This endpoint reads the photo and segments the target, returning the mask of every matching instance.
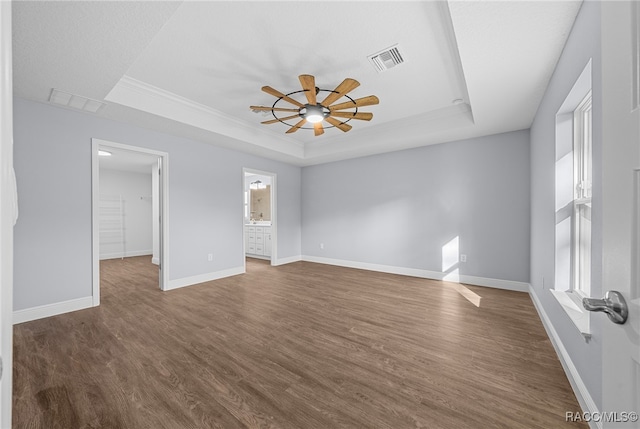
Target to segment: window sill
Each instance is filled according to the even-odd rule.
[[[582,296],[578,293],[574,291],[561,291],[550,289],[551,293],[556,299],[572,321],[575,326],[586,340],[591,339],[590,324],[590,312],[583,308],[582,303]]]

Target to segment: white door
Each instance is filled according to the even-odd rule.
[[[629,1],[619,2],[602,2],[602,21],[603,147],[602,155],[603,215],[603,291],[614,290],[621,292],[629,307],[629,316],[626,324],[614,324],[603,314],[593,314],[593,320],[601,326],[602,356],[602,385],[603,389],[601,422],[603,428],[639,428],[640,424],[632,413],[640,413],[640,290],[639,286],[640,276],[640,144],[640,107],[638,61],[638,6]]]
[[[0,374],[0,428],[11,428],[12,382],[12,335],[13,331],[12,322],[13,270],[13,227],[16,213],[13,167],[12,71],[11,28],[11,2],[0,1],[0,142],[0,356],[4,368]]]
[[[155,224],[154,227],[154,232],[158,239],[158,250],[159,284],[160,290],[165,290],[169,286],[163,270],[166,270],[165,262],[163,257],[164,247],[163,241],[164,239],[164,220],[163,216],[165,211],[164,206],[165,202],[164,197],[165,186],[163,178],[164,168],[163,161],[163,157],[158,157],[157,163],[158,169],[158,177],[155,177],[158,188],[157,195],[153,194],[153,198],[158,198],[157,209],[158,220],[157,229]]]

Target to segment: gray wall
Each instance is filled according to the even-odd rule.
[[[602,121],[601,63],[600,48],[600,3],[593,1],[585,1],[579,13],[573,28],[530,130],[531,138],[531,268],[530,281],[532,288],[582,379],[599,409],[601,408],[601,362],[600,323],[606,318],[592,318],[592,340],[587,343],[550,292],[554,280],[555,184],[555,115],[590,58],[592,58],[593,106],[593,164],[592,257],[592,296],[600,297],[604,294],[600,282],[602,275],[602,237],[601,230],[602,208],[601,175]]]
[[[278,258],[300,256],[300,194],[301,168],[109,120],[92,115],[16,98],[14,102],[15,163],[20,205],[20,218],[15,228],[14,311],[91,296],[91,137],[162,151],[169,153],[169,199],[170,279],[180,279],[243,266],[242,168],[247,167],[276,173],[278,184]],[[214,253],[214,262],[207,262],[207,253]]]
[[[442,272],[442,247],[458,235],[460,242],[460,252],[468,255],[468,262],[459,264],[460,274],[494,279],[529,282],[529,222],[530,210],[529,131],[518,131],[497,135],[302,168],[303,255],[375,264]]]

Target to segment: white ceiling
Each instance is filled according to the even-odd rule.
[[[297,1],[223,1],[125,2],[14,2],[14,95],[47,103],[52,88],[108,102],[96,115],[300,165],[306,165],[528,128],[534,116],[581,3],[577,1],[449,1]],[[288,135],[284,124],[261,125],[273,117],[251,112],[249,105],[272,105],[276,98],[259,90],[265,84],[285,93],[300,90],[299,74],[314,74],[318,88],[332,90],[346,77],[357,79],[361,85],[348,95],[354,98],[377,95],[381,104],[359,109],[375,114],[371,122],[351,120],[352,130],[346,133],[334,128],[317,137],[307,128]],[[397,43],[406,62],[378,74],[366,57]]]
[[[111,147],[102,147],[99,149],[111,153],[111,156],[99,156],[99,165],[101,169],[124,171],[146,174],[151,175],[153,165],[157,165],[158,160],[158,156],[146,153]]]

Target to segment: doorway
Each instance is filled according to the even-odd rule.
[[[242,191],[243,205],[243,223],[244,263],[246,272],[246,258],[268,260],[271,265],[276,265],[277,257],[277,182],[275,173],[247,168],[243,168],[243,187]]]
[[[158,287],[164,291],[168,283],[168,224],[167,220],[168,204],[168,157],[167,153],[96,139],[92,139],[92,246],[93,278],[93,306],[100,305],[100,260],[140,256],[149,257],[149,262],[158,266]]]

